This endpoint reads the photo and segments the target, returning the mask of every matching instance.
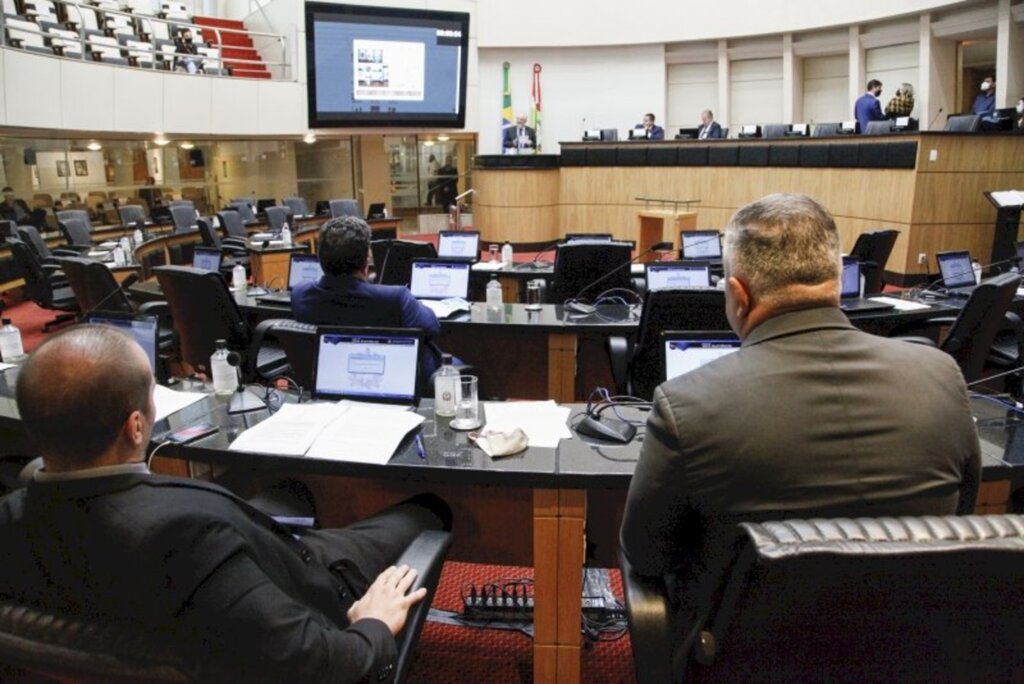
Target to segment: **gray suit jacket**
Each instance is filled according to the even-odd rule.
[[[825,307],[788,313],[766,321],[750,333],[739,351],[661,385],[656,391],[642,451],[628,495],[621,535],[622,546],[637,572],[644,574],[678,573],[683,578],[719,573],[730,561],[732,534],[736,521],[821,516],[881,516],[968,513],[974,508],[980,471],[980,448],[962,375],[951,357],[937,350],[856,330],[838,308]]]

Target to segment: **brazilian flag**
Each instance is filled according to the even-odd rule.
[[[506,129],[514,125],[514,117],[509,79],[510,62],[503,62],[503,98],[501,131],[503,140],[505,128]]]

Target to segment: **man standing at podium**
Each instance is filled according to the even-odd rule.
[[[503,147],[506,149],[514,149],[521,150],[528,149],[533,150],[536,146],[536,134],[534,129],[526,125],[527,117],[522,114],[517,114],[515,125],[505,129],[503,135]]]
[[[681,613],[676,617],[685,632],[678,653],[685,660],[687,642],[701,626],[699,618],[733,561],[738,522],[820,517],[935,515],[973,512],[980,475],[980,447],[962,374],[951,356],[936,349],[868,334],[854,327],[839,307],[841,261],[838,231],[830,214],[810,197],[773,194],[738,210],[726,227],[723,257],[726,314],[742,348],[657,387],[642,449],[627,498],[621,532],[621,546],[638,574],[673,576]]]

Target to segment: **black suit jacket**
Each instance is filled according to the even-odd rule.
[[[698,140],[706,127],[709,131],[704,139],[720,139],[722,136],[722,128],[718,122],[713,121],[708,127],[703,125],[698,128],[697,136]]]
[[[503,136],[503,148],[514,148],[518,146],[518,127],[514,125],[504,129]],[[524,132],[529,141],[528,148],[532,148],[536,146],[536,136],[535,129],[528,126],[524,126]]]
[[[130,474],[63,482],[35,483],[0,500],[0,542],[6,559],[0,565],[0,592],[53,609],[160,630],[198,652],[202,669],[208,673],[227,666],[242,681],[301,682],[352,682],[389,673],[397,656],[396,643],[385,623],[370,618],[349,625],[345,613],[354,601],[348,580],[329,567],[348,555],[335,538],[312,530],[303,540],[222,488],[193,480]]]

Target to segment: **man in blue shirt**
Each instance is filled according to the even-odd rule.
[[[860,131],[862,134],[866,133],[868,124],[872,121],[880,121],[886,119],[882,112],[879,97],[882,91],[882,84],[879,80],[871,79],[867,85],[867,92],[855,101],[854,115],[858,122]]]
[[[292,292],[292,308],[295,319],[301,322],[325,325],[417,328],[424,331],[426,341],[420,354],[420,378],[423,386],[440,365],[440,350],[431,342],[439,334],[440,326],[434,313],[415,299],[406,287],[373,284],[369,282],[371,229],[361,218],[345,216],[328,220],[319,232],[318,255],[324,274],[318,281],[300,284]]]
[[[993,113],[996,107],[995,103],[996,95],[996,84],[994,76],[987,76],[980,85],[980,92],[976,97],[973,103],[971,113],[984,117]]]

